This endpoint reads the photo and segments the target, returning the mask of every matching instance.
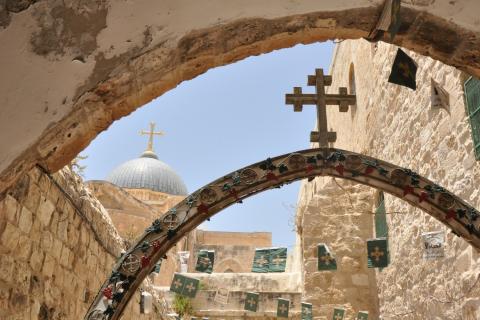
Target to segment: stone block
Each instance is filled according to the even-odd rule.
[[[52,250],[53,244],[54,241],[53,236],[50,231],[43,231],[41,235],[41,248],[46,251],[48,252],[48,251]]]
[[[52,252],[51,252],[54,257],[55,257],[57,261],[60,261],[62,253],[62,249],[63,245],[61,241],[57,239],[54,239]]]
[[[70,256],[70,255],[74,255],[73,254],[67,246],[63,245],[62,248],[61,256],[59,261],[61,265],[65,267],[69,266]]]
[[[16,247],[20,234],[20,230],[9,222],[7,222],[5,227],[1,236],[1,245],[7,249],[12,250]]]
[[[18,213],[20,206],[16,199],[11,196],[7,194],[2,202],[1,201],[0,207],[0,211],[1,213],[6,215],[7,219],[11,222],[16,225],[18,224],[18,218],[19,214]]]
[[[368,275],[364,274],[355,274],[351,276],[351,280],[354,286],[368,286],[369,284],[369,280]]]
[[[23,202],[22,205],[28,209],[32,212],[36,212],[36,211],[38,207],[41,195],[40,189],[38,187],[35,183],[30,183],[29,186],[28,193]]]
[[[55,258],[48,254],[45,255],[43,266],[42,269],[42,274],[46,276],[44,277],[51,278],[55,270],[57,263],[55,259]]]
[[[18,240],[18,242],[15,248],[12,252],[14,254],[15,258],[21,260],[26,261],[30,258],[31,248],[31,241],[28,237],[23,235],[19,235]]]
[[[9,255],[0,255],[0,279],[4,280],[7,283],[11,283],[13,276],[15,265],[15,261],[13,256]]]
[[[29,211],[26,207],[22,207],[21,211],[20,212],[19,223],[19,227],[23,232],[27,234],[30,232],[33,222],[33,216],[30,210]]]
[[[57,233],[56,233],[60,240],[61,240],[65,243],[69,242],[68,241],[68,229],[69,225],[68,216],[67,217],[64,213],[63,215],[59,215],[59,219],[57,229]]]
[[[33,270],[38,271],[42,270],[43,263],[44,259],[44,254],[41,250],[41,249],[37,247],[33,249],[32,252],[30,259],[30,266],[31,266]]]
[[[40,200],[40,203],[38,209],[38,218],[44,227],[48,227],[50,223],[52,216],[54,209],[55,211],[55,207],[54,205],[51,201],[46,198],[42,196]]]

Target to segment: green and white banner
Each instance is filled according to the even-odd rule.
[[[335,257],[333,255],[327,245],[323,243],[319,243],[317,247],[318,267],[318,271],[322,271],[337,270],[337,265]]]
[[[259,299],[259,295],[260,294],[256,293],[247,292],[245,301],[244,310],[255,312],[258,310]]]
[[[366,311],[359,311],[358,315],[357,316],[357,320],[368,320],[368,312]]]
[[[302,302],[301,305],[301,320],[312,320],[313,318],[313,309],[312,304]]]
[[[332,315],[332,320],[343,320],[344,318],[345,310],[342,308],[334,308],[333,317]]]
[[[286,299],[278,298],[277,309],[277,317],[282,318],[288,318],[289,313],[290,301]]]
[[[181,275],[182,274],[175,273],[173,280],[171,284],[170,291],[180,294],[187,297],[193,298],[195,297],[198,290],[199,284],[199,280]]]
[[[252,272],[260,273],[277,272],[285,272],[287,256],[287,248],[259,248],[261,249],[256,249],[252,268]]]
[[[386,238],[377,238],[368,240],[367,239],[368,265],[369,268],[384,268],[388,266],[389,262],[388,244]]]
[[[213,250],[200,250],[199,252],[195,269],[196,271],[203,272],[211,274],[213,270],[214,260],[214,258],[215,254]]]

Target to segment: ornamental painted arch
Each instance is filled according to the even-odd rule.
[[[107,319],[120,319],[125,308],[136,290],[158,261],[184,236],[203,222],[224,209],[244,199],[261,192],[303,179],[311,180],[318,176],[327,176],[350,180],[391,194],[424,211],[447,226],[454,233],[468,242],[475,248],[480,249],[480,225],[479,212],[455,195],[440,186],[410,170],[367,156],[348,151],[331,148],[319,148],[299,151],[267,159],[243,168],[222,177],[194,192],[176,206],[155,220],[129,251],[122,255],[113,268],[111,276],[105,281],[84,318],[93,320],[100,313],[105,314]],[[108,307],[105,311],[97,309],[102,299],[107,299]],[[108,297],[103,296],[107,290]]]

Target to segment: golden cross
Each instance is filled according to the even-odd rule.
[[[257,260],[256,259],[256,263],[260,265],[260,266],[264,266],[264,265],[268,264],[268,259],[267,261],[263,255]]]
[[[188,292],[192,292],[195,288],[196,287],[192,284],[194,283],[189,283],[186,288],[188,291]]]
[[[207,267],[210,263],[210,259],[206,257],[201,257],[200,260],[200,264],[205,267],[206,265]]]
[[[153,131],[155,130],[155,124],[156,123],[152,122],[150,124],[150,131],[145,131],[143,130],[139,133],[142,135],[149,135],[149,139],[146,152],[147,151],[149,151],[153,152],[153,137],[154,135],[163,136],[164,134],[165,133],[161,131],[157,132]]]
[[[280,310],[282,314],[286,313],[286,312],[288,309],[285,304],[280,304],[279,309]]]
[[[310,308],[306,307],[303,308],[303,313],[307,314],[305,315],[310,315],[311,313],[311,312]]]
[[[256,300],[252,299],[254,298],[252,297],[247,301],[248,305],[251,305],[249,306],[254,307],[256,304]]]
[[[179,289],[178,288],[182,285],[182,282],[178,279],[177,279],[174,284],[175,288]]]
[[[414,78],[413,77],[412,73],[409,67],[405,62],[401,62],[399,65],[399,67],[402,71],[403,76],[408,78],[410,79]]]
[[[324,263],[325,265],[329,265],[331,261],[335,260],[329,255],[331,254],[327,253],[324,255],[320,257],[322,258],[320,258]]]
[[[342,314],[341,316],[340,313],[337,313],[335,317],[334,316],[334,320],[342,320],[343,318]]]
[[[279,266],[282,262],[283,264],[284,259],[277,255],[272,261],[276,266]]]
[[[380,249],[377,245],[374,250],[370,255],[373,257],[374,257],[376,262],[379,262],[381,256],[382,257],[384,254],[384,252],[380,250]]]

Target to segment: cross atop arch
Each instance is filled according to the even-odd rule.
[[[155,132],[155,126],[156,126],[155,122],[150,122],[150,131],[145,131],[143,130],[139,133],[142,135],[149,135],[149,138],[147,147],[146,151],[154,152],[153,151],[153,139],[154,135],[162,136],[166,134],[162,131]]]

